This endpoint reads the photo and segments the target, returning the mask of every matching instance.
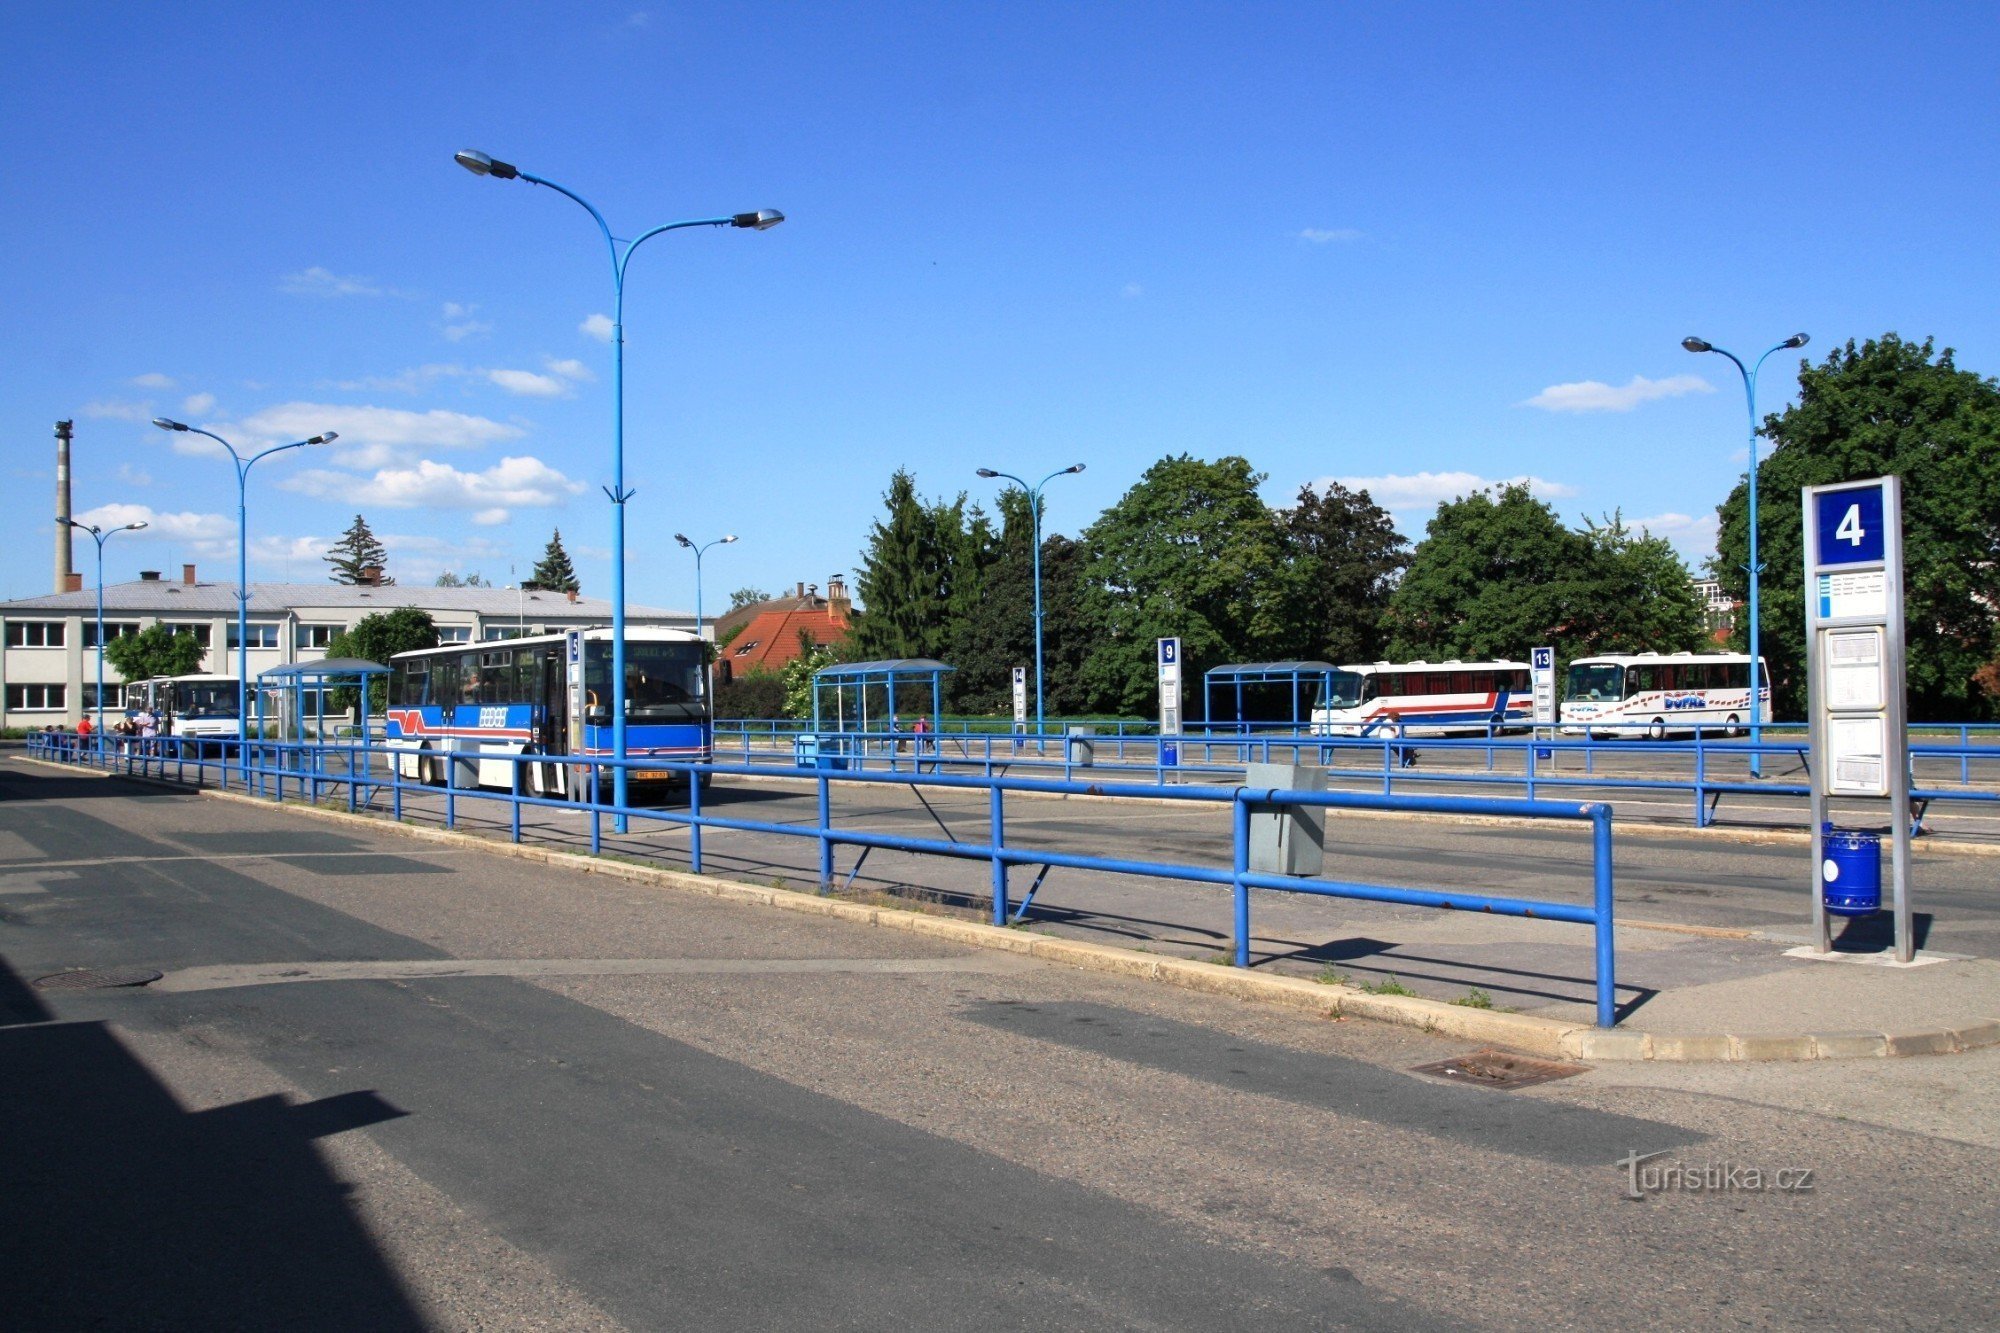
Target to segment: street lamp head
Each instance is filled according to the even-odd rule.
[[[762,209],[752,212],[739,213],[731,218],[731,226],[762,231],[771,229],[785,220],[784,215],[777,210]]]
[[[1075,474],[1084,472],[1086,465],[1082,463],[1078,463],[1065,470],[1066,474]]]
[[[482,152],[467,150],[455,153],[454,158],[461,166],[477,175],[505,179],[515,179],[519,174],[517,168],[508,163],[494,159]]]
[[[736,542],[739,538],[734,534],[729,534],[720,539],[721,544],[727,544]]]
[[[143,521],[124,525],[120,530],[126,530],[135,531],[147,528],[149,524]]]
[[[1714,350],[1711,344],[1704,340],[1694,336],[1690,336],[1683,339],[1681,345],[1688,351],[1692,353],[1702,353]]]
[[[976,470],[976,475],[981,478],[988,479],[997,478],[1000,474],[993,470],[985,467],[981,467]]]
[[[335,441],[339,438],[337,432],[329,431],[307,439],[304,443],[309,446],[321,445]]]
[[[154,418],[151,423],[162,430],[184,432],[189,430],[188,426],[179,422],[164,418]]]
[[[1802,331],[1793,335],[1781,345],[1786,348],[1795,349],[1804,346],[1809,342],[1809,336]]]
[[[686,535],[679,533],[674,534],[676,542],[684,547],[692,548],[694,544]]]

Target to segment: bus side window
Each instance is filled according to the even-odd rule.
[[[1655,668],[1649,665],[1634,665],[1627,668],[1626,673],[1627,688],[1626,693],[1628,698],[1651,692],[1654,688]]]

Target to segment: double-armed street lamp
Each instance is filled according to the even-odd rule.
[[[702,605],[702,559],[706,550],[718,545],[735,543],[739,538],[734,534],[729,534],[706,543],[697,544],[682,533],[675,533],[677,544],[694,552],[697,574],[697,641],[705,645],[704,624]],[[703,686],[705,699],[713,698],[707,649],[703,648]]]
[[[627,758],[624,571],[626,562],[625,507],[633,494],[624,487],[623,452],[624,387],[622,314],[626,273],[633,252],[648,239],[665,232],[694,227],[727,227],[764,231],[784,221],[783,214],[772,209],[675,222],[653,228],[621,244],[596,206],[564,186],[473,150],[455,153],[455,160],[473,174],[503,180],[518,179],[555,190],[586,210],[597,224],[610,254],[614,294],[614,309],[611,336],[614,358],[613,390],[614,406],[612,484],[605,489],[613,508],[612,575],[612,717],[614,768],[614,799],[618,832],[625,831],[628,777],[624,762]]]
[[[97,551],[96,622],[96,719],[94,737],[95,747],[100,753],[103,749],[104,713],[104,666],[105,644],[104,600],[104,545],[117,532],[142,530],[150,526],[145,522],[132,523],[106,529],[99,526],[86,524],[58,515],[55,523],[87,533],[95,539]]]
[[[1013,474],[984,467],[977,469],[976,476],[987,479],[1005,479],[1013,482],[1026,493],[1030,506],[1032,527],[1035,660],[1036,735],[1038,747],[1042,742],[1045,725],[1043,671],[1043,612],[1040,567],[1042,490],[1048,482],[1060,476],[1081,473],[1086,465],[1079,463],[1050,473],[1032,486]]]
[[[244,772],[248,773],[248,680],[247,659],[249,644],[247,613],[249,598],[247,575],[247,475],[254,464],[271,455],[293,449],[327,444],[339,438],[336,432],[328,431],[304,440],[273,446],[246,458],[228,441],[215,433],[166,418],[154,418],[152,424],[165,431],[199,434],[215,441],[226,450],[235,466],[239,489],[238,552],[239,556],[238,603],[238,730],[240,762]]]
[[[1762,776],[1761,754],[1755,747],[1761,743],[1761,701],[1763,685],[1760,650],[1759,586],[1761,571],[1758,550],[1758,439],[1761,427],[1756,404],[1757,375],[1766,359],[1777,351],[1801,348],[1809,341],[1808,334],[1800,332],[1769,349],[1749,368],[1734,354],[1693,335],[1683,339],[1682,346],[1691,353],[1715,353],[1726,357],[1738,370],[1744,384],[1749,419],[1748,452],[1748,652],[1750,659],[1749,732],[1753,747],[1749,763],[1752,776]]]

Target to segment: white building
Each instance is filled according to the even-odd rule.
[[[251,678],[274,666],[320,658],[330,638],[373,613],[414,606],[431,614],[444,641],[476,641],[609,624],[613,613],[608,600],[512,589],[316,583],[251,583],[248,620],[248,665]],[[70,726],[96,706],[96,591],[76,586],[69,591],[0,603],[0,694],[5,697],[0,726],[39,728],[53,723]],[[179,582],[145,571],[137,581],[106,585],[103,595],[107,640],[163,623],[194,636],[205,651],[200,671],[229,675],[238,673],[236,584],[198,581],[194,565],[185,565]],[[628,623],[694,631],[693,613],[627,605]],[[106,706],[116,702],[120,675],[105,662]]]

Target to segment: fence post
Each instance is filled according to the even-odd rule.
[[[690,825],[690,872],[698,875],[702,873],[702,825],[698,822],[701,812],[701,775],[698,769],[690,768],[688,772]]]
[[[819,880],[819,892],[824,893],[831,889],[833,878],[833,844],[830,837],[830,781],[822,769],[817,778],[817,801]]]
[[[1008,864],[1001,854],[1004,848],[1004,826],[1003,789],[996,783],[989,787],[989,801],[990,845],[992,850],[991,875],[993,906],[993,924],[997,927],[1006,927],[1009,908]]]
[[[517,757],[510,764],[510,788],[511,836],[513,843],[519,844],[521,840],[521,787],[522,765]]]
[[[1616,1023],[1615,934],[1611,807],[1601,804],[1589,806],[1592,827],[1596,968],[1597,1027],[1612,1028]]]
[[[1244,789],[1238,789],[1232,802],[1233,824],[1233,870],[1232,879],[1235,943],[1235,966],[1246,969],[1249,965],[1249,899],[1244,877],[1248,872],[1248,858],[1250,838],[1249,804]]]
[[[600,765],[593,759],[589,765],[588,783],[589,801],[591,809],[591,851],[594,856],[601,853],[602,843],[602,818],[600,806]]]

